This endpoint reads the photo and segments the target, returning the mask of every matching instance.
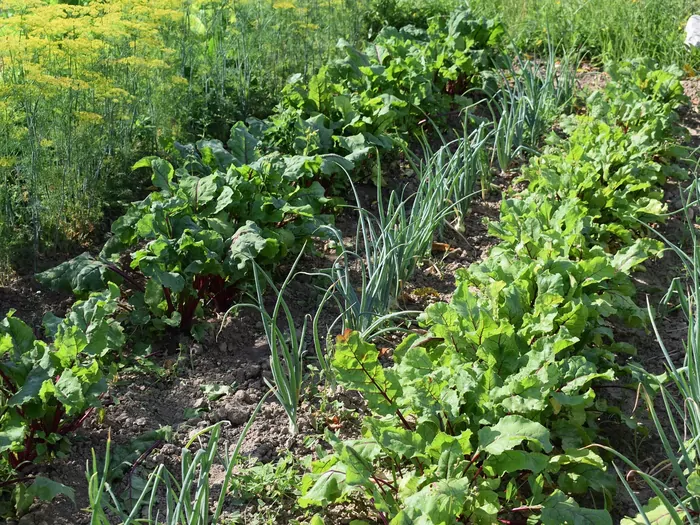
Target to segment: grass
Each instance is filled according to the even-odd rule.
[[[698,64],[698,55],[689,53],[684,46],[684,27],[689,16],[697,11],[697,3],[692,0],[473,0],[471,4],[475,11],[486,16],[499,16],[505,23],[511,36],[523,50],[534,50],[544,48],[549,40],[563,44],[568,50],[583,46],[588,52],[589,57],[600,63],[646,56],[653,58],[666,65],[674,64],[681,67],[689,63]]]

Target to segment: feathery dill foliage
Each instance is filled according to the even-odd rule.
[[[163,0],[109,0],[82,5],[50,4],[41,0],[0,0],[0,269],[0,276],[10,267],[25,264],[46,251],[73,251],[100,232],[104,217],[114,218],[125,200],[131,200],[148,181],[136,180],[129,169],[134,160],[152,152],[168,152],[176,140],[185,141],[203,135],[227,137],[228,123],[252,115],[262,116],[272,107],[274,95],[292,72],[310,73],[328,58],[340,36],[353,41],[361,34],[357,0],[298,0],[294,1],[230,0],[217,1]]]
[[[36,0],[17,2],[4,0],[0,5],[0,59],[2,63],[0,78],[0,165],[0,236],[16,242],[4,243],[10,253],[29,239],[38,251],[44,243],[58,244],[63,239],[80,243],[100,218],[102,211],[101,201],[110,187],[110,178],[126,168],[126,162],[137,152],[154,149],[159,131],[167,128],[177,134],[178,109],[187,90],[187,81],[177,76],[177,51],[168,45],[165,32],[183,25],[183,16],[176,1],[118,1],[80,6],[59,4],[49,5]]]

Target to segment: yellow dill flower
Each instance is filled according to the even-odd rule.
[[[182,77],[178,75],[175,75],[171,77],[171,82],[175,85],[182,85],[187,86],[189,83],[187,79]]]
[[[108,88],[96,93],[95,94],[98,99],[111,99],[115,103],[122,101],[128,102],[134,98],[125,90],[121,88],[115,87],[110,87]]]
[[[276,9],[295,9],[296,7],[293,3],[285,0],[281,1],[275,2],[273,4],[273,8]]]
[[[99,124],[103,121],[103,117],[96,113],[85,111],[79,111],[75,114],[80,122],[86,124]]]
[[[137,68],[141,68],[145,70],[163,68],[167,68],[168,66],[163,60],[157,59],[147,59],[142,57],[134,56],[127,57],[116,60],[116,63],[124,65],[128,65]]]

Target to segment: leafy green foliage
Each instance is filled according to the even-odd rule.
[[[507,316],[492,316],[491,297],[478,298],[469,292],[469,281],[461,282],[450,305],[439,303],[428,308],[423,318],[430,331],[427,337],[410,336],[396,349],[394,366],[385,370],[378,361],[379,353],[375,346],[362,342],[354,332],[336,342],[334,363],[339,384],[362,392],[375,417],[364,419],[362,453],[347,443],[335,444],[337,461],[320,460],[335,473],[334,477],[312,474],[306,477],[310,490],[300,501],[305,504],[323,504],[330,488],[315,497],[328,482],[335,486],[332,501],[356,491],[358,485],[371,490],[378,511],[392,517],[405,514],[407,519],[418,519],[422,500],[436,506],[435,523],[443,523],[442,511],[451,513],[447,524],[461,516],[493,523],[502,506],[518,506],[525,494],[515,490],[515,477],[525,478],[540,491],[533,504],[543,504],[550,494],[544,489],[554,481],[577,494],[592,488],[608,492],[616,486],[599,455],[577,448],[591,443],[595,436],[595,420],[605,409],[604,403],[597,400],[591,383],[615,378],[612,370],[602,372],[581,354],[597,353],[582,340],[583,325],[550,322],[547,328],[539,317],[517,325],[509,323]],[[394,465],[386,486],[379,479]],[[456,502],[449,496],[454,492],[462,495]],[[364,459],[359,466],[355,451]],[[369,457],[361,456],[367,450],[373,450]],[[411,501],[415,501],[416,510],[410,511]],[[473,501],[464,497],[473,492]]]
[[[683,178],[685,173],[670,162],[684,152],[671,141],[675,138],[685,136],[686,131],[679,126],[675,108],[686,100],[680,82],[681,72],[674,70],[655,70],[652,62],[639,60],[619,65],[610,72],[612,80],[603,90],[593,93],[588,100],[589,111],[586,115],[573,117],[563,127],[570,132],[566,140],[556,140],[550,151],[532,160],[522,178],[530,182],[529,191],[543,195],[555,196],[558,200],[583,202],[592,221],[590,234],[607,250],[615,250],[621,245],[628,245],[643,229],[641,222],[662,222],[666,210],[662,200],[664,182],[670,177]]]
[[[362,394],[369,410],[358,439],[342,441],[328,432],[332,453],[317,460],[303,480],[300,506],[321,505],[362,497],[372,502],[380,523],[400,524],[497,523],[507,515],[543,523],[613,523],[607,511],[616,483],[604,457],[589,447],[598,437],[597,422],[603,414],[620,412],[596,396],[595,385],[629,372],[615,360],[618,353],[634,353],[633,347],[613,341],[612,318],[637,327],[647,318],[634,301],[636,291],[629,275],[663,248],[657,241],[641,237],[641,223],[659,219],[664,178],[677,172],[666,165],[673,157],[672,141],[679,136],[674,108],[681,102],[674,73],[644,71],[639,64],[614,72],[603,97],[589,99],[589,115],[573,118],[567,129],[570,142],[558,141],[543,157],[533,159],[526,173],[529,189],[503,202],[500,221],[489,224],[489,232],[501,239],[487,259],[457,273],[457,288],[449,303],[432,304],[420,318],[425,332],[408,335],[395,351],[392,366],[382,366],[378,349],[350,331],[337,339],[333,364],[339,385]],[[591,493],[603,494],[600,510],[581,508],[574,498]]]
[[[468,9],[457,9],[447,18],[432,18],[427,31],[409,27],[399,30],[392,27],[384,27],[372,44],[363,52],[342,41],[337,45],[345,56],[324,67],[306,83],[299,77],[293,78],[285,89],[277,112],[264,122],[255,122],[266,147],[297,154],[337,153],[356,162],[366,159],[373,149],[388,150],[426,114],[435,116],[446,110],[476,83],[480,72],[490,67],[503,30],[498,23],[475,18]]]
[[[232,481],[231,492],[237,495],[244,502],[256,500],[263,501],[270,501],[276,503],[285,500],[298,493],[298,487],[300,479],[294,456],[289,453],[275,462],[261,463],[255,460],[248,465],[242,466],[239,472]]]
[[[132,309],[130,321],[138,326],[150,323],[157,328],[175,326],[188,330],[206,303],[211,303],[219,310],[226,310],[252,277],[252,261],[269,268],[289,253],[297,251],[314,231],[329,218],[320,214],[326,201],[322,187],[311,179],[320,172],[324,161],[321,157],[282,157],[276,154],[260,158],[250,165],[236,166],[236,158],[214,140],[198,143],[198,151],[191,151],[183,163],[188,167],[175,170],[171,164],[159,158],[145,158],[134,167],[152,167],[152,184],[158,189],[141,202],[134,203],[112,226],[113,236],[104,247],[97,260],[82,256],[57,268],[41,274],[40,279],[48,283],[58,274],[62,278],[52,282],[62,287],[64,282],[75,283],[89,269],[93,269],[93,277],[117,274],[125,284]],[[129,253],[129,267],[121,267],[124,252]]]
[[[113,318],[117,307],[118,287],[110,282],[107,290],[75,304],[64,320],[48,314],[43,321],[50,343],[36,339],[31,328],[10,313],[0,324],[0,407],[0,469],[14,477],[33,462],[39,462],[66,451],[68,445],[67,434],[79,427],[95,408],[100,406],[100,396],[107,390],[107,381],[114,369],[108,364],[123,345],[125,339],[120,326]],[[36,481],[27,488],[20,482],[6,483],[0,493],[1,506],[4,517],[21,511],[25,501],[29,498],[28,506],[35,496],[50,500],[56,493],[65,493],[64,489],[57,490],[52,481]]]
[[[401,27],[412,25],[424,29],[428,26],[430,19],[436,16],[446,17],[458,6],[458,2],[451,0],[420,0],[416,1],[400,0],[371,0],[363,16],[364,21],[368,28],[370,35],[377,34],[384,26]]]
[[[0,120],[0,202],[0,261],[5,279],[9,264],[25,273],[38,261],[34,256],[73,252],[75,247],[98,241],[115,217],[123,212],[123,204],[145,195],[141,179],[130,174],[127,168],[142,156],[171,149],[175,140],[184,141],[208,135],[226,141],[231,123],[251,115],[268,116],[290,74],[302,71],[309,76],[333,56],[340,36],[352,42],[366,41],[367,33],[361,21],[365,0],[334,5],[313,0],[240,2],[235,0],[218,2],[172,3],[167,0],[109,0],[103,10],[73,2],[67,13],[60,4],[33,3],[22,7],[3,2],[2,14],[2,116]],[[63,22],[72,26],[68,33],[52,31]],[[27,118],[35,122],[36,135],[27,134]],[[30,31],[38,35],[32,46],[27,46]],[[105,30],[94,30],[105,23]]]
[[[57,266],[36,275],[37,281],[54,289],[70,293],[80,293],[100,291],[104,289],[106,282],[118,280],[119,276],[109,271],[108,267],[93,259],[90,254],[86,252]]]
[[[108,280],[121,282],[131,307],[130,321],[136,326],[175,327],[188,331],[209,306],[224,312],[252,283],[253,262],[268,271],[288,254],[297,252],[311,236],[332,219],[321,212],[331,203],[325,193],[340,182],[344,187],[349,172],[357,171],[374,150],[390,151],[426,112],[447,110],[491,62],[491,50],[503,32],[498,24],[473,18],[468,10],[456,10],[449,19],[435,19],[425,31],[385,29],[364,54],[343,41],[339,43],[346,57],[325,66],[306,83],[296,75],[284,90],[278,112],[265,121],[253,120],[233,126],[226,148],[219,140],[200,140],[194,145],[173,145],[180,155],[180,168],[163,159],[148,156],[135,164],[134,168],[151,168],[153,191],[145,200],[131,204],[124,215],[112,224],[112,236],[97,259],[85,254],[37,276],[39,280],[56,288],[83,293],[100,288]]]

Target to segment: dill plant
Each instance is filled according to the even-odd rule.
[[[106,222],[122,210],[122,203],[145,193],[148,182],[130,174],[129,165],[146,154],[174,152],[175,141],[186,142],[204,135],[227,138],[230,122],[250,116],[266,116],[274,103],[269,94],[277,92],[293,71],[309,76],[333,54],[339,37],[357,41],[362,33],[357,0],[347,2],[307,0],[265,2],[257,0],[225,0],[221,2],[165,0],[114,0],[76,5],[30,1],[0,0],[0,241],[0,262],[6,266],[20,266],[31,260],[48,251],[74,251],[99,237]]]

